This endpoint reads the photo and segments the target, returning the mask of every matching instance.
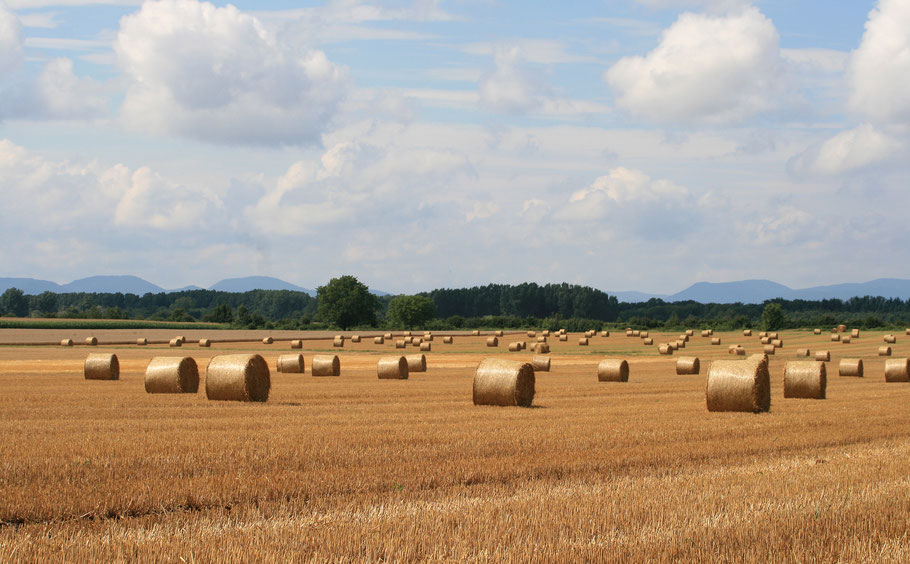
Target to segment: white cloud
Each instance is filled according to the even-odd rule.
[[[148,167],[141,167],[131,175],[128,187],[115,208],[114,220],[117,225],[133,227],[147,227],[163,231],[190,230],[204,221],[206,211],[213,205],[217,206],[218,201],[204,195],[167,181]]]
[[[519,47],[512,47],[499,50],[495,56],[495,69],[482,77],[479,83],[480,100],[487,107],[496,111],[508,113],[524,113],[538,108],[542,105],[545,98],[546,88],[524,63],[523,55]]]
[[[0,1],[0,77],[17,67],[20,63],[22,58],[22,48],[20,34],[20,24],[15,14],[7,8],[1,0]]]
[[[851,57],[847,79],[850,91],[849,102],[851,108],[878,123],[909,122],[910,118],[910,43],[910,3],[904,0],[880,0],[877,7],[870,12],[861,44]]]
[[[905,148],[903,142],[869,124],[864,124],[858,127],[844,131],[821,143],[814,145],[791,160],[789,167],[792,172],[798,175],[810,174],[835,175],[846,173],[888,160]]]
[[[660,44],[645,56],[624,57],[605,72],[604,78],[615,93],[617,106],[635,115],[659,122],[686,122],[735,123],[775,107],[781,94],[781,60],[778,34],[772,22],[753,6],[724,15],[683,14],[662,34]]]
[[[234,144],[296,144],[317,142],[347,89],[343,72],[320,51],[295,47],[278,39],[255,18],[229,5],[222,8],[194,0],[163,0],[145,3],[139,11],[122,19],[115,46],[120,64],[130,81],[122,109],[123,120],[130,126],[142,130],[174,134],[215,143]]]
[[[680,9],[697,8],[706,9],[712,11],[726,11],[732,9],[745,7],[751,4],[751,0],[636,0],[641,4],[653,9]]]

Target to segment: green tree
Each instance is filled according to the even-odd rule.
[[[248,310],[246,306],[241,304],[237,310],[237,314],[235,318],[237,325],[245,327],[251,323],[251,318]]]
[[[404,328],[411,329],[417,327],[425,326],[428,322],[435,318],[436,310],[434,302],[430,299],[424,296],[416,295],[400,295],[393,298],[389,303],[387,318],[390,325],[397,328]]]
[[[762,313],[762,326],[763,330],[770,331],[782,329],[785,323],[785,315],[782,306],[778,303],[773,302],[766,305],[765,306]]]
[[[48,291],[44,292],[31,298],[31,308],[45,314],[55,314],[58,310],[58,299],[56,294]]]
[[[379,302],[376,296],[370,293],[368,287],[360,282],[354,276],[346,275],[339,278],[333,278],[324,286],[317,287],[317,317],[323,321],[345,329],[358,325],[368,325],[373,326],[377,325],[376,312],[379,306]]]
[[[8,288],[0,297],[0,307],[3,313],[17,317],[26,317],[29,313],[29,305],[28,300],[24,295],[23,291],[17,288]]]
[[[223,302],[222,302],[203,317],[203,320],[218,323],[231,323],[234,318],[233,310]]]

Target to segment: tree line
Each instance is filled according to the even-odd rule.
[[[759,327],[777,329],[804,327],[828,328],[841,323],[860,328],[904,327],[910,319],[910,300],[874,297],[812,301],[802,300],[771,300],[762,304],[704,304],[692,301],[667,303],[659,298],[640,303],[625,303],[592,287],[564,284],[490,285],[459,289],[440,289],[414,295],[376,296],[353,276],[340,276],[317,288],[317,296],[286,290],[257,290],[241,293],[199,290],[139,295],[116,293],[50,293],[27,295],[13,287],[0,295],[0,315],[20,317],[49,317],[79,319],[124,319],[185,322],[210,322],[238,328],[292,329],[367,328],[411,329],[526,328],[565,328],[571,331],[627,326],[661,330],[706,327],[722,330]]]

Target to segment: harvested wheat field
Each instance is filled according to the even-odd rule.
[[[550,342],[550,372],[537,372],[532,408],[472,405],[474,370],[485,357],[530,362],[535,352],[486,347],[487,332],[433,332],[440,337],[455,334],[454,345],[440,341],[426,354],[427,371],[402,380],[377,379],[377,360],[395,353],[394,338],[377,345],[368,331],[342,349],[332,348],[333,332],[315,334],[269,331],[275,344],[262,346],[263,332],[186,332],[189,344],[169,350],[167,331],[141,331],[149,346],[139,347],[132,331],[91,331],[100,344],[84,346],[86,334],[69,331],[0,330],[0,343],[47,342],[0,346],[0,561],[419,561],[542,562],[565,561],[910,561],[910,486],[906,471],[910,458],[910,384],[884,381],[884,360],[876,355],[885,332],[866,331],[848,347],[829,347],[829,337],[809,330],[780,332],[788,347],[831,350],[826,400],[784,399],[783,372],[790,355],[770,356],[771,404],[770,413],[709,413],[705,404],[705,378],[712,361],[732,358],[696,330],[685,351],[701,360],[701,375],[677,375],[676,360],[619,333],[578,347],[579,334]],[[216,354],[261,354],[272,371],[267,403],[206,400],[205,367]],[[199,394],[145,394],[144,373],[151,356],[192,356],[200,368]],[[89,353],[116,353],[120,364],[119,381],[84,380],[83,363]],[[627,383],[597,382],[597,364],[606,357],[628,359],[631,375]],[[340,378],[314,378],[309,370],[313,354],[337,354],[342,362]],[[273,368],[295,339],[302,339],[305,373],[279,373]],[[864,360],[865,379],[830,377],[843,355]],[[745,338],[741,330],[712,336],[742,345],[748,356],[762,352],[759,336]],[[910,357],[910,341],[897,340],[891,358]],[[656,342],[668,342],[678,334],[649,332]],[[191,344],[211,338],[211,349]]]

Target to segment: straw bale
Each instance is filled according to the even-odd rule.
[[[508,351],[511,352],[519,352],[522,350],[520,344],[517,342],[513,342],[508,344]]]
[[[486,346],[489,347],[498,347],[498,339],[496,336],[492,336],[487,338],[486,342]]]
[[[412,337],[411,343],[414,347],[419,348],[421,347],[423,343],[423,339],[418,337]]]
[[[421,354],[414,354],[408,355],[405,358],[408,365],[409,372],[419,373],[420,372],[426,372],[427,368],[426,359],[425,355]]]
[[[548,337],[544,336],[538,336],[536,340],[538,341],[536,342],[546,342],[548,341]]]
[[[540,371],[545,372],[550,372],[551,361],[550,357],[546,356],[535,355],[532,359],[531,365],[534,369],[535,373]]]
[[[830,351],[816,351],[815,356],[815,360],[818,362],[830,362]]]
[[[290,348],[293,349],[302,349],[303,343],[303,341],[298,339],[299,340],[292,340],[290,344]]]
[[[333,347],[343,347],[345,339],[343,335],[336,335],[333,340]]]
[[[443,343],[446,344],[453,344],[453,337],[451,336],[444,336],[443,339]]]
[[[707,337],[711,336],[710,332],[708,330],[704,330],[701,332],[701,336],[706,338]]]
[[[623,359],[604,359],[598,364],[597,371],[598,381],[603,382],[627,382],[629,378],[629,366],[627,361]]]
[[[566,334],[566,332],[567,332],[565,328],[560,328],[559,330],[559,334]]]
[[[659,354],[664,355],[672,355],[674,350],[670,344],[662,344],[658,346]]]
[[[551,336],[550,335],[550,331],[549,330],[546,330],[542,331],[542,336],[547,337]],[[910,332],[907,333],[910,334]],[[910,331],[909,329],[908,331]]]
[[[693,337],[694,335],[694,330],[690,329],[689,329],[685,331],[685,335],[689,337]]]
[[[906,335],[910,336],[910,328],[906,328],[905,333]]]
[[[60,341],[60,346],[72,347],[74,344],[72,339],[64,339]]]
[[[117,355],[106,353],[92,353],[87,356],[84,362],[84,378],[87,380],[119,380],[119,361]]]
[[[750,337],[748,336],[752,336],[752,332],[750,329],[747,329],[743,330],[743,336]]]
[[[396,349],[402,349],[406,348],[407,342],[403,339],[399,339],[401,340],[396,340],[395,345]]]
[[[605,338],[610,337],[610,331],[604,330],[602,331],[601,332],[601,337]]]
[[[739,345],[734,345],[729,348],[728,351],[729,354],[740,356],[744,356],[746,352],[744,348]]]
[[[207,399],[212,400],[267,402],[269,396],[270,386],[270,372],[267,362],[259,354],[233,354],[213,357],[206,368],[205,388]]]
[[[766,336],[760,339],[761,344],[763,345],[767,345],[771,344],[771,338]]]
[[[711,344],[714,345],[720,345],[721,343],[721,338],[717,337],[713,337],[711,340]]]
[[[691,374],[700,374],[700,360],[696,357],[682,356],[677,358],[676,368],[676,372],[678,375]]]
[[[677,342],[669,343],[669,344],[673,351],[679,350],[681,341],[675,341]]]
[[[564,334],[560,334],[559,337],[559,341],[563,342],[567,342],[568,340],[568,335]]]
[[[208,339],[203,338],[198,341],[198,346],[204,348],[209,348],[211,345],[211,341]]]
[[[885,378],[886,382],[906,382],[910,381],[910,359],[906,358],[902,358],[900,359],[890,359],[885,361]]]
[[[861,378],[864,376],[863,363],[862,359],[841,359],[839,366],[839,376],[859,377]]]
[[[817,328],[812,332],[816,335],[820,335],[822,331],[818,328]]]
[[[352,343],[360,343],[361,341],[362,340],[360,335],[352,335],[351,340]]]
[[[311,363],[311,376],[340,376],[340,362],[337,355],[315,355]]]
[[[767,359],[762,355],[753,355],[744,360],[718,360],[711,363],[708,372],[706,388],[706,404],[709,412],[735,411],[756,413],[770,411],[770,378]]]
[[[883,346],[878,348],[878,356],[891,356],[892,352],[892,350],[890,346]]]
[[[775,355],[776,349],[777,348],[770,344],[768,345],[764,345],[763,350],[764,354],[769,355]]]
[[[266,337],[262,339],[262,344],[269,345],[273,344],[273,338],[271,337]]]
[[[895,344],[896,342],[896,338],[893,334],[889,334],[889,335],[884,336],[884,342],[888,344]]]
[[[377,373],[379,379],[395,379],[404,380],[409,378],[409,365],[404,356],[389,356],[380,358],[377,364]]]
[[[643,344],[647,346],[653,345],[654,341],[653,338],[649,338],[643,339]]]
[[[547,354],[551,351],[548,343],[537,343],[534,347],[534,352],[541,354]]]
[[[95,337],[87,337],[85,340],[85,344],[89,346],[97,346],[98,342],[97,338]]]
[[[675,342],[675,348],[678,349],[682,348],[686,348],[686,341],[681,339],[680,339]]]
[[[403,339],[406,344],[411,344],[413,339],[413,337],[409,336],[404,336]]]
[[[527,342],[525,341],[520,341],[518,342],[521,349],[522,350],[528,349],[527,348]]]
[[[536,332],[534,331],[527,331],[527,337],[531,338],[535,338],[536,336]]]
[[[633,330],[632,335],[634,337],[640,337],[640,331],[638,330]]]
[[[826,364],[812,361],[792,361],[786,363],[784,373],[784,398],[826,399]]]
[[[479,365],[475,372],[473,383],[473,404],[478,405],[514,406],[531,407],[535,391],[535,378],[534,369],[531,364],[497,359],[485,359]]]
[[[412,332],[408,330],[409,331],[404,331],[403,334],[404,336],[408,337],[412,336]]]
[[[631,329],[627,329],[625,333],[627,337],[631,337],[633,336],[633,332]]]
[[[685,334],[683,334],[679,336],[677,340],[680,341],[684,342],[688,342],[690,339],[689,335]]]
[[[385,336],[378,336],[373,339],[374,344],[378,344],[379,345],[384,344],[385,340]]]
[[[432,343],[428,342],[422,342],[419,347],[421,351],[425,352],[429,352],[431,351]]]
[[[137,346],[147,346],[148,342],[147,338],[137,338],[136,342]]]
[[[434,336],[431,334],[427,334],[422,337],[422,342],[431,342],[434,340]]]
[[[847,335],[846,335],[841,339],[841,343],[846,344],[850,344],[852,340],[852,337]]]
[[[771,344],[777,348],[783,348],[784,344],[784,342],[780,339],[772,339]]]
[[[852,330],[851,334],[852,338],[859,338],[860,336],[860,330],[858,329],[852,329]]]
[[[840,341],[840,335],[837,333],[833,333],[830,337],[830,341],[835,342]]]
[[[498,330],[494,331],[494,336],[498,337],[502,337],[504,336],[504,332],[501,330]]]
[[[639,333],[639,337],[644,339],[649,337],[649,331],[642,331]]]
[[[180,347],[182,346],[182,340],[178,338],[174,338],[169,341],[169,346],[173,348]]]
[[[797,357],[807,357],[811,356],[811,352],[810,349],[806,348],[799,348],[801,349],[797,349],[796,354]]]
[[[277,372],[282,373],[301,373],[305,372],[305,361],[302,354],[287,354],[279,356],[276,365]]]
[[[770,332],[768,335],[769,338],[773,340],[775,340],[779,339],[779,334],[776,332]]]
[[[192,357],[153,357],[148,364],[145,373],[144,384],[146,393],[198,393],[200,377],[197,364]]]
[[[393,336],[391,332],[383,334],[383,338],[386,340],[392,340],[393,338]]]
[[[472,336],[480,336],[480,334],[479,330],[473,330],[472,332]]]
[[[583,338],[579,338],[578,343],[579,346],[588,346],[589,341],[587,337],[581,337]]]
[[[837,332],[841,333],[846,332],[847,329],[846,325],[841,324],[837,326]]]

